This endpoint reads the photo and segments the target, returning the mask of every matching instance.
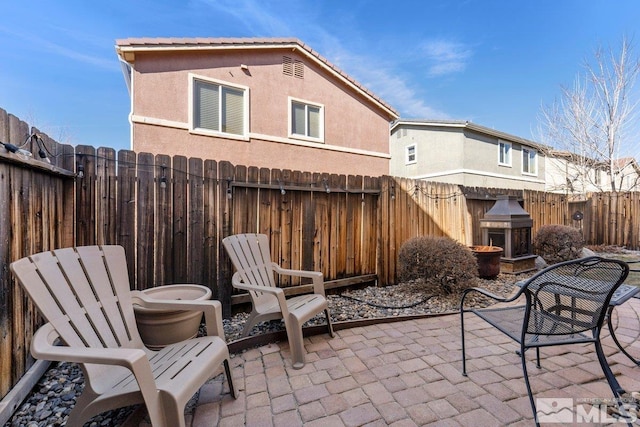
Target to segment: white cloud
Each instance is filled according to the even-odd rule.
[[[422,46],[422,49],[425,54],[427,59],[430,63],[427,74],[431,77],[437,77],[463,71],[466,68],[467,64],[473,53],[469,46],[460,43],[444,40],[433,40],[425,42]]]
[[[313,18],[314,11],[306,7],[300,8],[295,1],[280,2],[278,8],[270,7],[268,2],[252,0],[196,0],[229,15],[238,20],[249,29],[252,36],[287,37],[297,37],[385,101],[398,111],[402,117],[443,119],[448,118],[446,114],[429,106],[411,86],[411,80],[398,71],[403,66],[383,52],[370,51],[356,53],[344,46],[343,40],[358,39],[360,37],[356,30],[345,28],[339,37],[324,28],[319,20]],[[437,45],[428,43],[426,49],[435,58],[444,58],[447,51],[453,50],[444,45],[441,48],[443,53],[437,54]],[[461,45],[456,45],[454,51],[458,58],[462,58],[463,50]],[[293,28],[289,22],[303,24]],[[447,63],[441,60],[438,65],[443,66]]]
[[[103,69],[112,70],[119,70],[118,64],[113,60],[113,56],[109,56],[91,55],[79,50],[69,48],[58,43],[54,43],[47,38],[41,37],[31,32],[19,32],[13,31],[0,27],[0,33],[4,33],[21,40],[28,42],[29,46],[39,51],[59,55],[66,58],[98,67]]]
[[[428,105],[412,87],[408,83],[405,79],[394,70],[381,68],[372,63],[371,58],[355,57],[351,57],[348,66],[354,76],[365,86],[383,99],[398,111],[401,117],[406,118],[416,118],[447,119],[448,115]]]

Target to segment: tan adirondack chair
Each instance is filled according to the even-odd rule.
[[[333,337],[333,329],[330,318],[327,301],[325,297],[323,277],[321,272],[285,269],[272,261],[267,236],[263,234],[250,234],[231,235],[223,239],[223,244],[236,270],[232,278],[232,285],[236,288],[248,291],[252,301],[253,307],[243,331],[243,336],[247,335],[258,322],[282,318],[285,324],[288,340],[292,355],[292,364],[295,369],[303,368],[305,361],[305,353],[303,343],[302,325],[317,314],[324,310],[329,334]],[[275,274],[311,278],[313,285],[313,293],[286,298],[283,289],[275,285]]]
[[[36,304],[48,322],[37,331],[33,338],[31,350],[34,357],[54,361],[66,361],[79,363],[84,373],[85,387],[67,421],[68,426],[80,426],[91,417],[107,410],[139,403],[146,405],[153,426],[185,426],[184,409],[187,402],[207,380],[224,365],[231,395],[237,397],[230,373],[228,348],[224,339],[220,303],[216,301],[153,300],[138,291],[130,291],[124,248],[117,246],[86,246],[44,252],[21,259],[11,264],[11,270]],[[133,303],[150,308],[204,311],[208,335],[170,345],[159,351],[153,351],[145,347],[137,330],[133,307]],[[59,337],[63,345],[55,345]]]

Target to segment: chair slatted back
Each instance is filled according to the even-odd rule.
[[[229,236],[223,239],[223,244],[228,254],[243,283],[259,286],[265,286],[276,287],[268,240],[267,236],[263,234],[248,233],[246,234],[238,234]],[[272,295],[268,295],[251,291],[255,298],[267,295],[270,299]]]
[[[131,297],[124,249],[120,246],[86,246],[82,247],[60,249],[50,252],[44,252],[22,259],[11,264],[11,269],[47,321],[51,323],[67,345],[100,348],[134,347],[140,349],[143,345],[136,327]]]
[[[559,264],[533,277],[527,284],[530,294],[528,309],[528,319],[526,332],[530,334],[561,335],[584,332],[601,326],[604,320],[610,299],[615,291],[628,276],[628,266],[624,262],[596,257],[591,257]]]

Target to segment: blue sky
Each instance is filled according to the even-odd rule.
[[[114,48],[115,39],[134,37],[297,37],[392,105],[405,118],[467,120],[524,138],[534,139],[541,104],[551,104],[560,94],[560,85],[570,85],[598,46],[618,48],[624,35],[634,38],[637,53],[640,49],[640,0],[393,0],[274,0],[25,0],[3,2],[0,18],[0,107],[37,127],[64,143],[129,148],[129,97]]]

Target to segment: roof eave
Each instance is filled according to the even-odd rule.
[[[546,150],[549,148],[542,144],[513,135],[494,129],[479,125],[469,121],[459,120],[406,120],[400,119],[392,124],[390,131],[393,131],[394,128],[400,125],[427,126],[433,127],[437,126],[442,127],[459,128],[464,129],[464,128],[488,135],[494,136],[507,141],[517,142],[517,143],[535,148],[539,150]]]

